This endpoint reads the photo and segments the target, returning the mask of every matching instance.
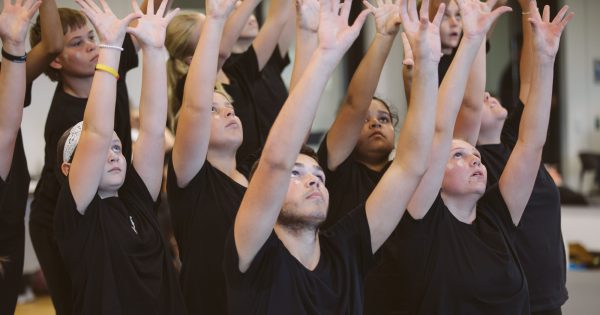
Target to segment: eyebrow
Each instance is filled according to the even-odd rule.
[[[306,168],[306,165],[302,163],[297,162],[293,164],[295,165],[294,166],[305,168]],[[323,172],[322,166],[321,168],[319,165],[315,165],[313,166],[312,167],[312,168],[317,170]]]

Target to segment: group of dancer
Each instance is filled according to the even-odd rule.
[[[170,0],[132,1],[132,13],[119,20],[104,0],[75,0],[82,11],[56,7],[54,0],[5,0],[0,19],[2,46],[0,85],[0,314],[13,314],[23,261],[24,217],[29,179],[20,132],[23,108],[30,103],[31,82],[43,72],[58,83],[45,126],[45,165],[31,205],[30,234],[58,314],[559,314],[566,299],[564,247],[560,229],[559,191],[540,161],[549,122],[554,64],[562,32],[573,15],[565,5],[552,19],[548,5],[540,11],[535,0],[519,0],[524,32],[520,72],[519,105],[509,113],[485,89],[486,65],[486,39],[499,16],[513,10],[492,0],[377,0],[375,4],[364,1],[364,8],[350,24],[351,0],[271,0],[264,24],[259,28],[252,13],[261,0],[206,0],[204,14],[170,10]],[[338,63],[356,39],[369,15],[374,16],[376,35],[354,74],[335,120],[317,152],[305,145],[323,92]],[[389,104],[374,96],[382,69],[400,29],[404,51],[404,87],[408,100],[408,109],[395,142],[396,115]],[[162,234],[156,211],[163,186],[166,137],[171,131],[175,138],[166,167],[166,195],[182,268],[175,270],[169,243]],[[127,89],[124,78],[138,64],[137,49],[143,54],[138,136],[132,141]],[[295,55],[289,93],[281,77],[295,31]],[[31,52],[24,52],[28,25],[39,8],[40,14],[31,31]],[[164,49],[170,56],[165,68]]]

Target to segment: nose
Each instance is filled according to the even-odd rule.
[[[481,162],[480,158],[474,155],[472,157],[471,165],[474,166],[481,166]]]
[[[320,188],[320,184],[321,184],[319,180],[315,175],[311,174],[310,173],[309,178],[307,183],[308,187],[311,187]]]
[[[227,118],[235,116],[234,110],[232,108],[226,107],[225,107],[223,111],[224,118],[225,117]]]
[[[109,156],[109,163],[113,163],[118,162],[120,157],[119,158],[119,154],[116,153],[111,150]]]
[[[369,127],[372,128],[381,128],[381,124],[377,118],[376,117],[369,120],[368,119]]]
[[[87,51],[91,52],[92,51],[93,51],[97,49],[97,45],[95,41],[91,40],[87,40]]]

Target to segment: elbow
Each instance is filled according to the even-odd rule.
[[[55,57],[62,52],[63,48],[64,48],[64,44],[61,35],[61,37],[55,40],[50,41],[44,44],[45,48],[45,52],[50,56]]]

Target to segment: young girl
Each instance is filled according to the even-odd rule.
[[[373,98],[383,67],[400,27],[398,4],[389,1],[376,7],[368,4],[374,15],[377,32],[367,52],[353,76],[346,97],[334,122],[322,143],[318,153],[320,162],[328,178],[327,185],[330,192],[330,204],[328,216],[323,228],[331,226],[352,209],[366,200],[390,164],[389,157],[394,147],[394,133],[395,117],[386,103],[380,99]]]
[[[484,32],[473,33],[475,20],[485,21],[472,14],[478,3],[459,0],[465,33],[454,61],[441,87],[440,101],[447,103],[438,114],[434,152],[438,156],[449,153],[449,160],[433,160],[428,171],[408,206],[409,215],[405,216],[385,248],[380,266],[372,278],[371,297],[373,313],[381,314],[399,312],[437,314],[446,312],[465,314],[530,314],[528,286],[513,240],[534,186],[538,170],[530,165],[539,165],[547,127],[551,96],[553,57],[558,46],[558,39],[569,18],[562,13],[550,24],[548,13],[540,18],[534,0],[529,11],[533,12],[530,22],[537,31],[535,43],[538,57],[534,66],[531,90],[521,124],[521,131],[504,170],[497,183],[486,190],[486,168],[482,165],[479,151],[465,140],[451,139],[454,122],[462,96],[456,91],[464,90],[468,66],[463,63],[466,50],[472,57],[483,40]],[[380,297],[376,293],[392,292]]]
[[[73,311],[77,314],[185,314],[185,308],[171,260],[154,211],[161,184],[163,159],[164,127],[166,120],[166,72],[162,64],[165,27],[175,11],[163,18],[167,2],[163,1],[155,14],[152,1],[148,6],[148,14],[144,15],[134,1],[134,12],[121,20],[117,19],[104,1],[100,0],[101,8],[90,0],[77,1],[96,29],[101,45],[97,66],[83,120],[64,134],[59,143],[62,160],[60,168],[66,179],[58,198],[55,220],[55,235],[73,286]],[[137,37],[144,55],[139,136],[133,148],[133,163],[128,166],[123,154],[120,140],[113,130],[116,92],[117,67],[126,29]],[[128,23],[139,18],[136,28],[127,28]]]

